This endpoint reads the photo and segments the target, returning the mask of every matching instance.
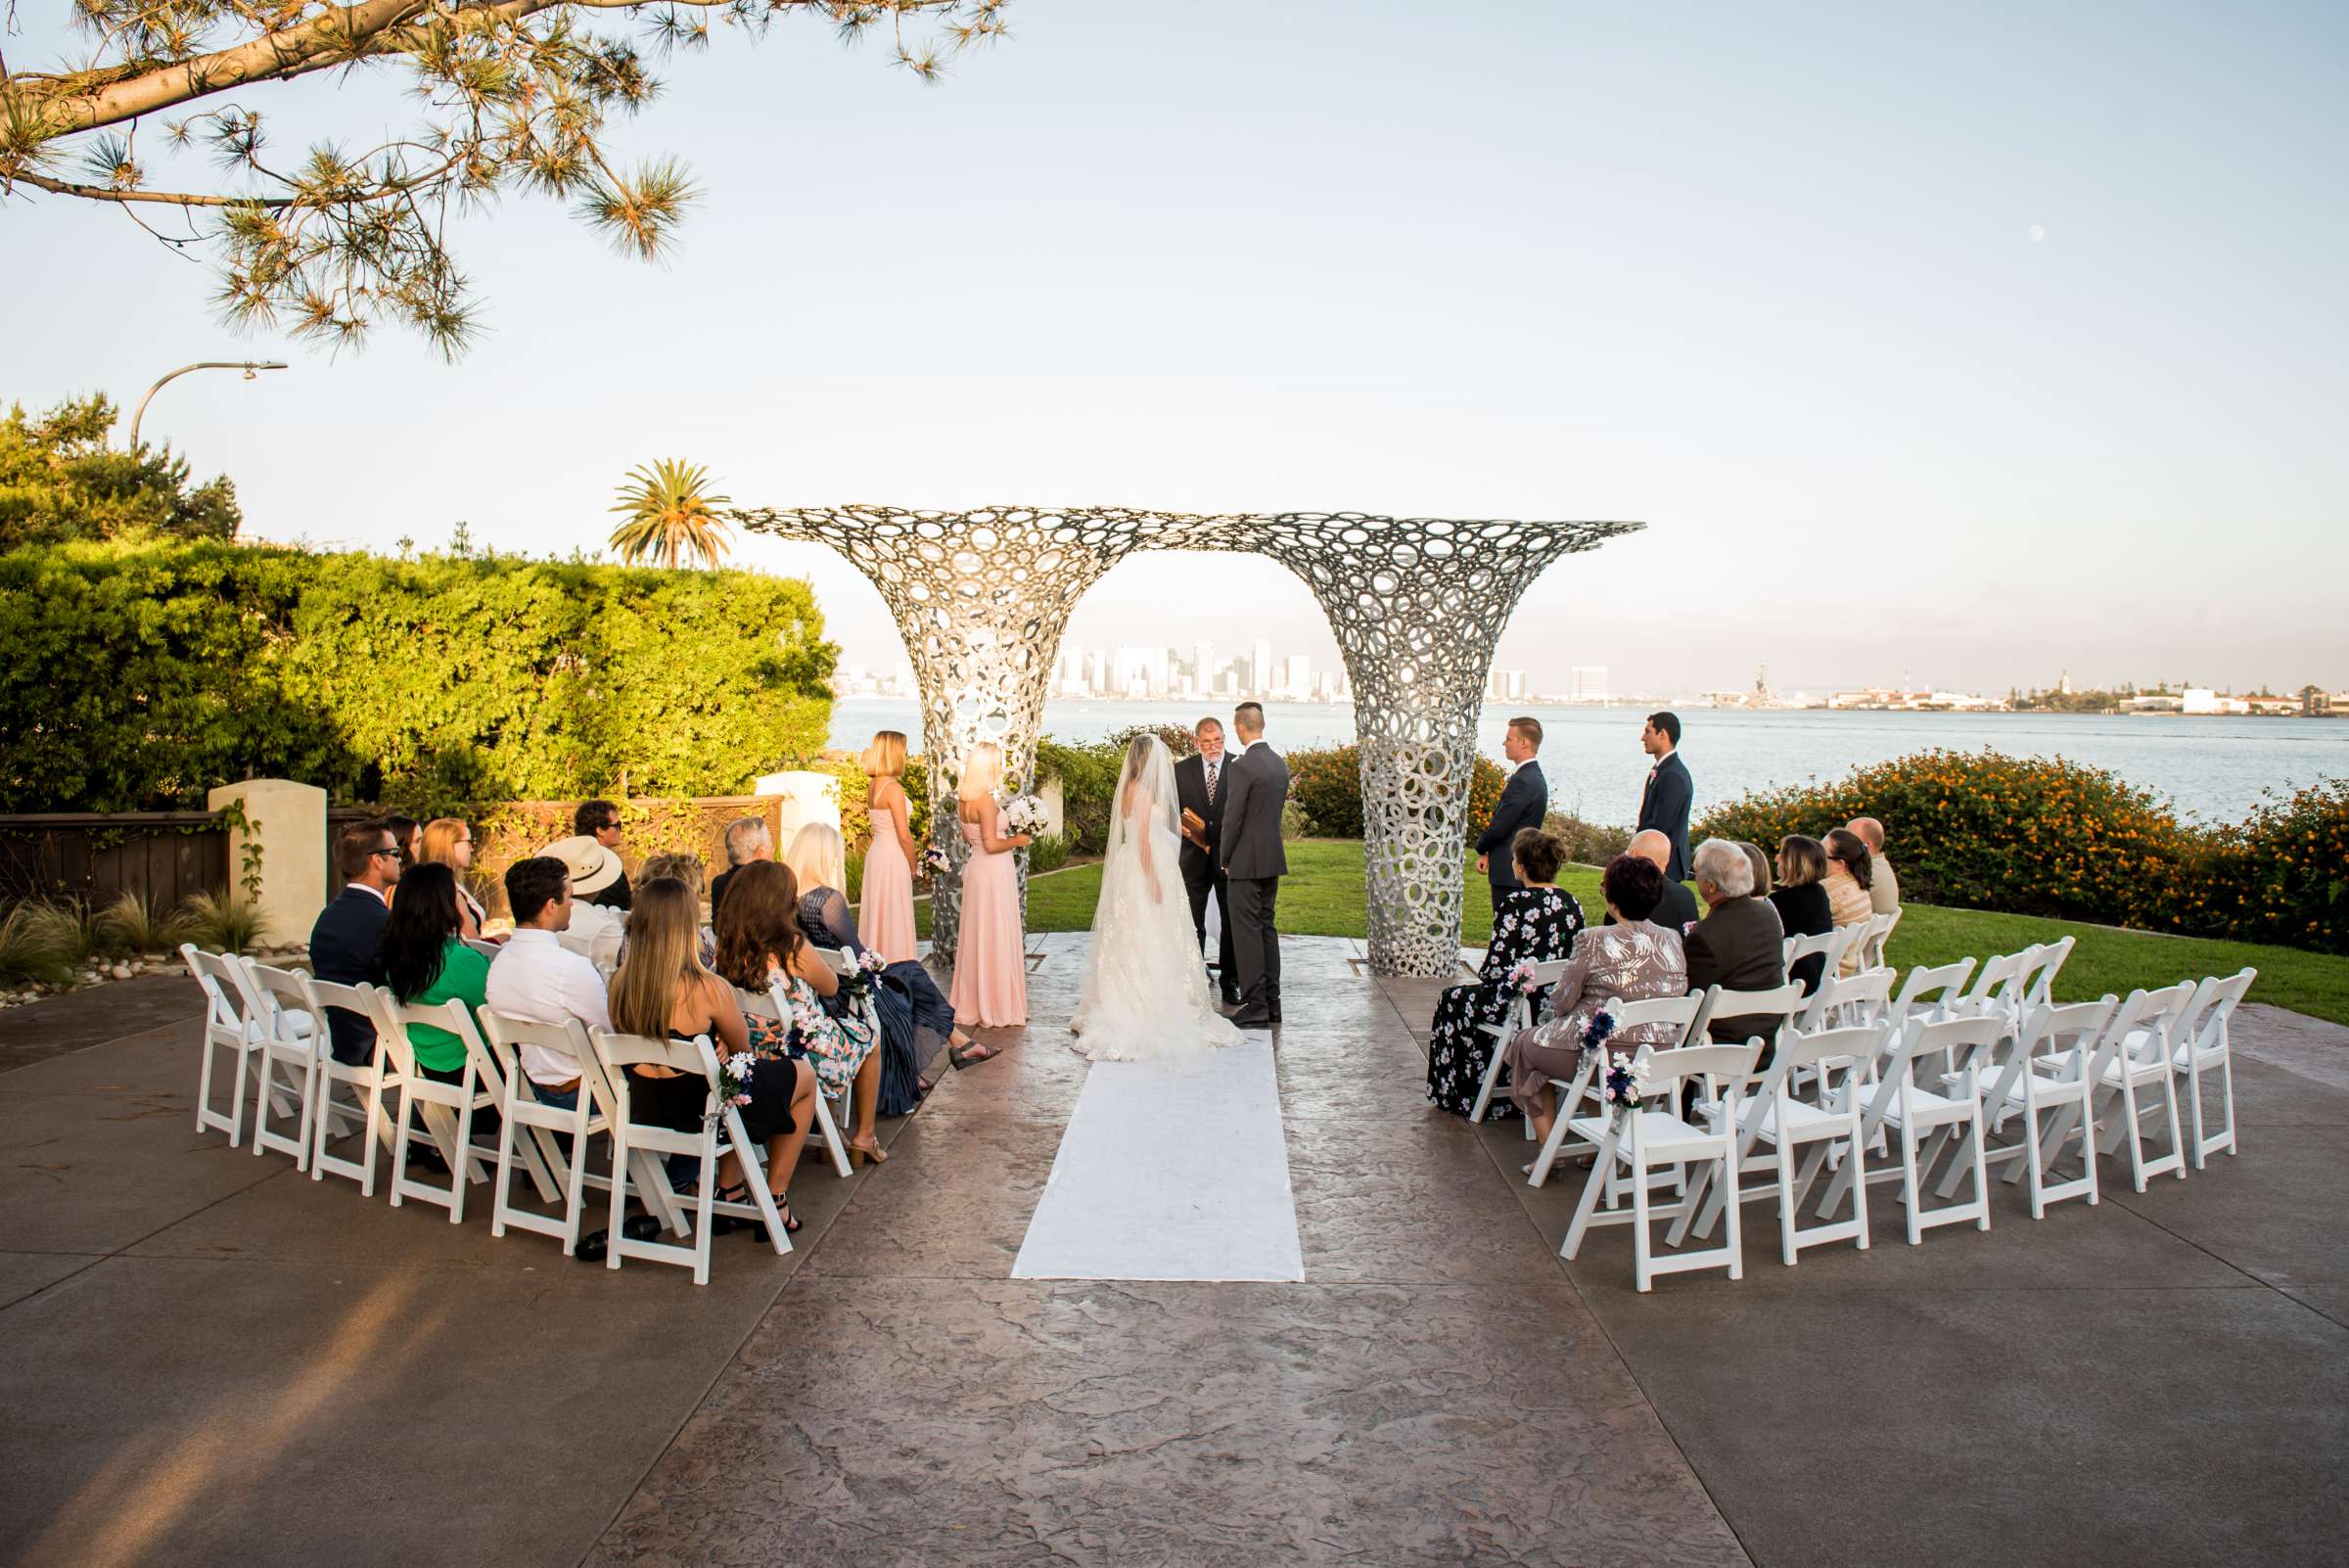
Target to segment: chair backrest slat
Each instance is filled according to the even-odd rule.
[[[1896,1019],[1905,1019],[1910,1012],[1921,1006],[1932,1005],[1948,1008],[1956,1003],[1975,966],[1975,959],[1968,957],[1938,967],[1919,966],[1911,969],[1902,985],[1891,1011]]]

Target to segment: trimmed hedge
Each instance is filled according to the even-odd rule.
[[[824,746],[835,651],[806,582],[768,576],[462,556],[398,560],[212,542],[120,541],[40,545],[0,554],[0,810],[117,810],[201,806],[207,787],[258,775],[317,783],[339,802],[387,802],[428,811],[468,801],[555,800],[608,794],[682,797],[738,793],[755,776]]]
[[[2163,799],[2107,771],[2066,761],[1936,750],[1864,768],[1835,783],[1752,794],[1708,811],[1691,836],[1749,840],[1771,851],[1787,832],[1817,837],[1860,814],[1880,818],[1905,899],[2349,952],[2349,784],[2329,780],[2261,809],[2235,828],[2209,829],[2183,821]]]

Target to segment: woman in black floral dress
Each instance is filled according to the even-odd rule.
[[[1507,978],[1511,968],[1522,961],[1548,962],[1565,959],[1586,922],[1576,899],[1553,884],[1565,853],[1559,841],[1537,828],[1521,831],[1510,845],[1520,888],[1504,892],[1495,911],[1491,942],[1477,983],[1451,987],[1441,995],[1432,1026],[1427,1097],[1440,1108],[1464,1117],[1471,1112],[1497,1040],[1481,1027],[1504,1023],[1515,992]],[[1519,1114],[1506,1094],[1497,1095],[1487,1117],[1500,1120]]]

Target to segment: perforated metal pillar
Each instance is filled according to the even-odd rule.
[[[1261,552],[1299,575],[1328,614],[1354,686],[1364,807],[1370,966],[1379,974],[1443,976],[1455,969],[1463,905],[1462,867],[1477,721],[1496,642],[1524,591],[1552,561],[1642,526],[1619,522],[1535,523],[1376,518],[1358,514],[1186,515],[1105,508],[1056,510],[1005,507],[963,513],[909,512],[884,507],[737,510],[733,520],[755,531],[830,543],[872,578],[898,623],[920,685],[932,799],[931,838],[960,864],[965,851],[950,804],[964,751],[982,739],[1003,746],[1010,787],[1028,786],[1050,674],[1069,614],[1083,591],[1130,552],[1146,549]],[[947,876],[933,885],[933,943],[950,955],[957,928],[957,882]]]

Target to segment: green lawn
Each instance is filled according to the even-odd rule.
[[[2085,924],[1911,903],[1890,945],[1889,959],[1900,968],[2011,951],[2071,934],[2078,942],[2058,980],[2058,999],[2083,999],[2214,974],[2231,974],[2247,965],[2260,971],[2251,999],[2349,1024],[2349,957],[2236,942],[2117,930]],[[1287,845],[1290,872],[1280,893],[1280,929],[1291,935],[1366,936],[1363,849],[1359,841],[1308,840]],[[1099,890],[1100,866],[1091,863],[1035,879],[1029,893],[1030,930],[1039,932],[1089,930]],[[1463,943],[1478,947],[1489,938],[1491,913],[1488,883],[1463,856],[1466,897]],[[1571,865],[1559,879],[1592,920],[1603,915],[1596,869]],[[926,899],[916,910],[924,936],[929,928]]]

